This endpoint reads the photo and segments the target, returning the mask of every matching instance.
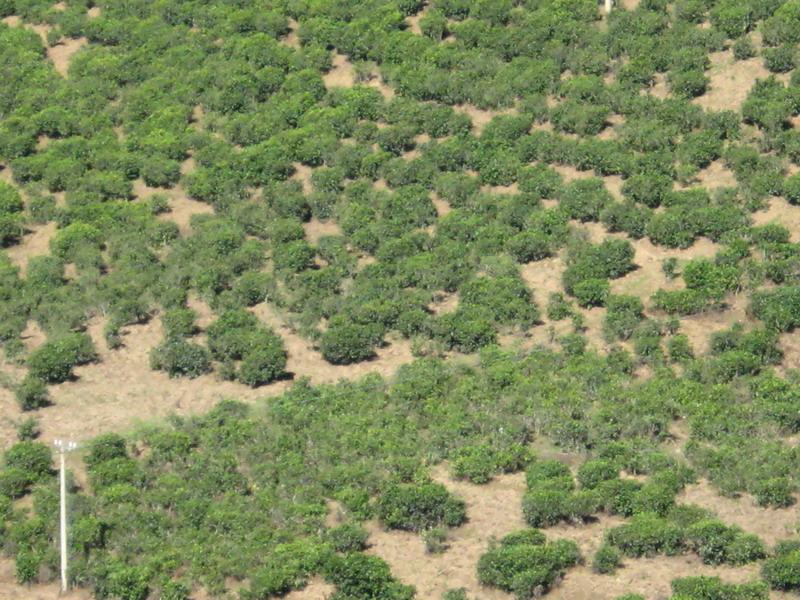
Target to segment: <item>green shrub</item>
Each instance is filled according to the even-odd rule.
[[[621,564],[621,555],[617,549],[607,544],[603,544],[596,552],[592,563],[592,569],[596,572],[602,574],[614,574]]]
[[[764,544],[755,534],[749,534],[739,533],[726,548],[725,553],[726,563],[733,565],[741,565],[765,558],[767,554]]]
[[[87,468],[91,469],[95,466],[103,462],[113,459],[127,457],[126,442],[124,438],[118,434],[112,433],[107,433],[97,437],[88,444],[88,452],[84,459]]]
[[[152,350],[150,354],[150,367],[155,370],[161,370],[167,372],[171,378],[185,376],[191,378],[195,378],[211,371],[211,356],[207,348],[183,339],[172,339],[164,342]]]
[[[505,536],[500,541],[501,546],[527,545],[530,546],[544,545],[547,541],[547,536],[542,532],[537,529],[526,529],[511,533]]]
[[[709,519],[693,524],[687,531],[687,539],[690,546],[700,557],[705,564],[721,564],[726,562],[726,554],[727,548],[734,540],[738,532],[733,528],[728,527],[719,521]]]
[[[160,600],[189,600],[190,596],[190,588],[185,584],[178,581],[168,581],[161,586],[160,595]]]
[[[358,553],[350,553],[345,555],[335,555],[328,562],[325,569],[325,576],[327,580],[336,586],[338,594],[345,598],[379,598],[389,600],[410,600],[415,596],[413,587],[400,584],[392,576],[388,565],[379,557]]]
[[[766,327],[779,332],[791,331],[800,324],[800,287],[786,286],[774,290],[754,292],[752,296],[750,309],[753,315],[764,323]]]
[[[46,343],[31,353],[28,360],[29,375],[49,383],[58,383],[68,380],[73,374],[73,367],[85,364],[96,359],[96,355],[92,341],[88,335],[81,333],[68,333]]]
[[[466,353],[474,352],[496,342],[496,332],[489,311],[481,308],[470,308],[460,307],[455,311],[442,315],[435,321],[434,328],[436,338],[442,341],[446,347]]]
[[[144,567],[130,566],[125,566],[116,562],[108,571],[105,587],[109,596],[115,598],[122,600],[146,600],[150,593],[149,582],[150,575]]]
[[[260,325],[257,317],[252,313],[243,309],[236,309],[225,312],[207,328],[208,347],[213,357],[218,360],[238,360],[244,357],[252,344],[252,336],[254,332],[259,331]]]
[[[411,484],[396,483],[388,485],[380,495],[376,505],[378,516],[389,529],[402,529],[412,531],[419,531],[439,526],[455,527],[463,523],[466,519],[465,503],[451,495],[443,485],[435,483]]]
[[[666,515],[675,503],[675,491],[666,486],[650,481],[644,485],[635,495],[633,499],[633,509],[635,514],[644,513],[654,513],[662,516]]]
[[[709,81],[702,70],[698,69],[688,69],[690,70],[671,71],[668,76],[668,80],[672,93],[683,98],[693,98],[702,95],[706,92],[707,86]]]
[[[675,555],[683,551],[685,546],[684,535],[680,528],[671,524],[664,519],[654,514],[644,513],[633,517],[630,522],[606,531],[606,541],[620,550],[624,555],[632,557],[650,556],[658,554]]]
[[[553,251],[551,238],[542,232],[532,230],[526,230],[515,235],[508,240],[507,245],[508,252],[520,263],[526,263],[541,260],[552,255]]]
[[[532,598],[538,593],[546,593],[558,577],[580,561],[580,554],[574,541],[560,540],[549,544],[533,545],[522,544],[490,546],[489,550],[479,560],[477,568],[479,583],[514,593],[515,597],[521,600]]]
[[[643,204],[651,208],[655,208],[659,206],[666,195],[672,188],[672,179],[666,175],[655,173],[640,173],[632,176],[624,181],[621,190],[625,197],[637,203]]]
[[[552,321],[559,321],[564,319],[573,315],[573,308],[561,292],[552,292],[549,297],[546,314],[548,319]]]
[[[40,433],[39,421],[33,417],[29,417],[20,422],[16,426],[17,436],[20,441],[29,441],[34,440],[39,437]],[[0,498],[0,508],[2,507],[2,498]],[[2,511],[0,510],[0,516],[2,515]]]
[[[765,48],[762,53],[765,65],[768,70],[774,73],[785,73],[792,70],[796,67],[797,55],[797,51],[795,45],[784,45],[774,48]]]
[[[481,484],[490,481],[498,469],[497,461],[493,449],[488,445],[481,445],[479,446],[466,446],[459,449],[452,458],[452,467],[453,475],[458,478],[467,479],[472,483]]]
[[[590,278],[577,282],[572,287],[572,292],[579,306],[585,308],[605,305],[610,294],[610,284],[607,279],[595,278]]]
[[[13,445],[5,452],[4,459],[6,465],[8,469],[18,469],[23,472],[28,474],[30,481],[36,481],[51,474],[52,472],[52,457],[50,448],[46,445],[40,442],[32,441],[21,441]]]
[[[606,337],[613,340],[618,339],[624,340],[630,338],[637,327],[644,317],[644,308],[643,304],[639,298],[634,296],[610,295],[606,302],[607,311],[603,323],[603,330]]]
[[[0,214],[20,213],[24,208],[24,203],[17,189],[12,185],[3,181],[0,184]]]
[[[604,510],[610,514],[628,517],[634,514],[636,506],[636,499],[642,485],[636,481],[627,479],[620,479],[616,478],[600,482],[595,489],[599,496],[601,505]]]
[[[681,362],[693,359],[694,358],[694,354],[687,336],[683,334],[673,335],[668,341],[667,346],[670,360],[674,362]]]
[[[22,469],[14,467],[15,468],[7,468],[0,470],[0,495],[13,499],[19,498],[25,495],[28,491],[33,481],[30,473]]]
[[[522,501],[523,513],[527,524],[532,527],[547,527],[555,525],[568,518],[568,505],[570,498],[570,493],[559,489],[535,489],[525,494]]]
[[[61,258],[66,262],[74,262],[81,250],[85,248],[99,248],[103,240],[103,234],[97,227],[78,221],[68,225],[57,232],[50,242],[50,246],[53,254]]]
[[[363,527],[353,524],[343,524],[328,531],[328,537],[334,549],[338,552],[359,552],[364,550],[367,546],[367,541],[369,534]]]
[[[275,282],[270,274],[254,271],[250,271],[243,274],[236,282],[232,290],[234,295],[246,306],[253,306],[262,302],[275,294]]]
[[[33,582],[37,576],[42,562],[42,557],[41,553],[25,548],[21,548],[17,553],[15,559],[15,572],[18,583],[23,584]]]
[[[674,248],[688,248],[693,244],[698,234],[698,228],[691,213],[682,207],[669,209],[661,213],[655,213],[648,224],[646,230],[647,235],[654,244]]]
[[[350,364],[366,360],[374,356],[374,348],[381,338],[381,331],[377,324],[366,325],[336,321],[332,321],[328,329],[323,333],[320,344],[321,354],[330,364]]]
[[[251,334],[250,346],[244,355],[238,374],[238,380],[251,387],[255,387],[269,383],[283,375],[287,362],[287,355],[282,338],[271,331],[265,330],[257,330]]]
[[[602,210],[608,205],[613,202],[613,198],[605,187],[603,180],[596,178],[580,179],[569,184],[563,189],[560,200],[560,207],[572,218],[583,222],[590,221],[598,221]]]
[[[762,577],[771,588],[779,590],[794,591],[800,590],[800,548],[787,549],[783,551],[779,548],[775,556],[771,557],[764,561],[761,573]]]
[[[767,587],[761,582],[738,584],[725,584],[718,577],[700,576],[694,577],[686,577],[673,580],[671,585],[674,599],[699,600],[713,599],[738,600],[766,600],[769,596]]]
[[[754,17],[750,3],[741,3],[734,0],[723,0],[715,5],[710,12],[710,19],[713,25],[725,33],[727,37],[734,39],[739,37],[748,32],[754,23]]]
[[[783,192],[788,201],[793,204],[800,204],[800,172],[786,178],[783,184]]]
[[[508,325],[530,326],[538,320],[538,311],[532,299],[530,291],[521,279],[516,274],[512,276],[501,275],[496,277],[476,277],[465,282],[459,290],[460,304],[466,311],[473,310],[487,310],[496,323]]]
[[[691,289],[668,291],[662,289],[657,291],[652,297],[653,305],[657,308],[664,311],[669,314],[688,315],[699,313],[712,304],[706,293],[703,291]]]
[[[540,484],[545,484],[550,485],[554,482],[558,482],[563,490],[570,491],[574,488],[574,484],[571,472],[568,466],[561,462],[549,459],[536,461],[531,464],[526,471],[526,482],[529,489],[533,489]]]
[[[89,472],[91,485],[96,494],[120,484],[126,484],[138,489],[143,485],[145,475],[139,463],[133,459],[126,457],[117,457],[100,462],[92,466]]]
[[[618,477],[619,470],[617,466],[608,461],[598,459],[587,461],[580,466],[577,473],[577,479],[581,486],[587,489],[594,489],[603,482],[614,479]]]
[[[45,382],[41,379],[28,375],[23,380],[15,389],[15,397],[20,407],[24,411],[36,410],[50,404],[50,397]]]
[[[652,217],[652,212],[649,208],[637,205],[629,201],[624,202],[615,202],[607,206],[602,212],[600,216],[601,221],[609,232],[624,232],[634,239],[641,239],[646,233],[647,225]]]
[[[795,504],[795,499],[793,494],[796,488],[788,478],[784,477],[772,477],[758,482],[753,491],[758,504],[761,506],[778,507],[787,507]]]
[[[634,268],[632,261],[634,254],[633,248],[627,240],[608,239],[598,245],[580,244],[570,249],[568,256],[568,266],[563,275],[563,281],[565,289],[569,294],[574,294],[574,289],[576,285],[583,281],[595,279],[600,280],[620,277],[627,273]],[[600,284],[590,285],[598,292]]]
[[[186,337],[190,337],[196,334],[199,330],[196,324],[197,313],[193,310],[188,308],[174,308],[165,312],[162,316],[161,320],[165,335],[169,339],[174,339]]]
[[[294,273],[300,272],[312,266],[316,253],[313,247],[305,240],[294,240],[286,243],[274,245],[272,256],[276,269]]]

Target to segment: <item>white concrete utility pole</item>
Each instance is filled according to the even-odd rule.
[[[60,455],[60,547],[61,569],[61,589],[62,593],[66,592],[68,588],[67,569],[67,528],[66,505],[66,478],[65,457],[67,453],[76,449],[77,445],[75,442],[58,439],[53,442]]]
[[[612,0],[605,0],[605,10],[607,14],[611,14],[610,13],[612,9]]]

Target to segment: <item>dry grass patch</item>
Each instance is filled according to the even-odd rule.
[[[124,347],[114,350],[107,349],[102,332],[106,321],[100,317],[90,320],[88,331],[95,343],[99,356],[99,362],[75,368],[76,379],[49,387],[53,405],[36,411],[42,433],[42,440],[48,443],[58,436],[70,437],[78,441],[88,439],[106,431],[126,431],[137,423],[157,420],[173,413],[184,415],[205,413],[221,400],[229,398],[248,401],[285,391],[289,382],[283,381],[256,389],[237,383],[219,380],[213,373],[193,379],[179,378],[172,379],[165,373],[150,370],[149,351],[163,340],[160,320],[156,317],[146,324],[127,327],[123,330]],[[6,418],[0,425],[0,440],[6,448],[15,438],[13,422],[24,418],[16,403],[10,390],[0,389],[0,410]],[[21,369],[12,370],[3,364],[3,371],[12,373],[16,380],[21,379]]]
[[[790,233],[790,242],[795,243],[800,242],[800,206],[796,206],[788,203],[785,199],[773,197],[768,200],[766,208],[752,214],[753,225],[758,226],[773,223],[781,225],[787,228]]]
[[[655,245],[647,237],[638,240],[630,240],[635,252],[633,263],[638,267],[624,276],[611,281],[611,291],[615,294],[626,294],[638,296],[647,305],[652,295],[660,289],[675,290],[683,287],[683,281],[680,277],[670,280],[663,274],[662,265],[667,258],[677,258],[681,263],[694,258],[714,258],[720,246],[706,238],[700,238],[690,247],[686,249],[671,249]]]
[[[299,335],[273,307],[265,302],[251,308],[261,321],[273,329],[283,339],[288,355],[287,372],[293,374],[295,378],[302,376],[308,377],[312,384],[333,383],[343,378],[355,379],[374,372],[386,377],[392,376],[398,367],[413,360],[408,339],[393,339],[385,346],[376,350],[376,355],[374,359],[350,365],[333,365],[327,362],[315,347],[313,342]]]
[[[61,594],[59,583],[53,582],[46,584],[36,584],[24,586],[16,584],[15,565],[14,561],[8,558],[0,558],[0,597],[4,600],[89,600],[94,597],[88,590],[82,589],[72,590],[65,594]]]
[[[499,110],[486,110],[478,108],[470,104],[459,104],[452,107],[456,112],[460,112],[468,115],[472,121],[473,129],[477,135],[480,135],[485,127],[495,116],[502,115],[512,115],[517,114],[516,108],[510,108]]]
[[[738,61],[734,58],[731,50],[709,54],[711,68],[706,72],[710,80],[707,93],[694,99],[694,103],[708,110],[739,110],[757,79],[766,79],[770,74],[763,64],[763,60],[759,57]]]
[[[288,34],[281,40],[284,45],[297,49],[301,48],[300,40],[298,34],[299,25],[298,22],[290,18],[288,21],[288,26],[290,30]]]
[[[67,77],[70,63],[75,53],[88,44],[88,40],[85,36],[78,38],[64,38],[57,44],[47,49],[47,55],[53,64],[56,71],[64,77]]]
[[[749,293],[744,292],[737,294],[729,295],[725,300],[725,308],[721,310],[703,312],[695,315],[691,315],[681,318],[680,327],[680,332],[686,334],[696,354],[707,351],[709,339],[712,334],[729,328],[738,322],[747,326],[750,320],[747,314],[747,308],[749,304]]]
[[[428,309],[437,316],[453,312],[458,308],[459,302],[459,297],[457,293],[441,292],[434,294],[434,300],[429,304]]]
[[[449,490],[466,502],[468,522],[448,533],[448,550],[441,554],[427,554],[421,536],[412,533],[399,531],[384,531],[374,524],[370,527],[369,553],[379,556],[388,563],[394,575],[404,583],[414,585],[419,599],[438,599],[447,589],[465,587],[469,596],[489,600],[508,600],[514,597],[497,589],[483,587],[478,582],[476,569],[479,558],[485,553],[492,538],[499,538],[525,527],[521,509],[521,500],[526,488],[524,474],[500,475],[489,483],[481,486],[451,479],[445,468],[441,467],[434,471],[434,479],[447,486]]]
[[[749,565],[742,567],[713,566],[705,565],[694,554],[681,556],[659,556],[650,558],[624,559],[622,567],[613,575],[601,575],[593,572],[590,566],[583,565],[569,571],[560,585],[549,594],[548,598],[560,600],[612,600],[626,593],[639,593],[649,599],[662,600],[671,597],[671,581],[676,578],[704,575],[720,577],[724,581],[730,583],[741,583],[757,580],[759,576],[758,565]],[[587,562],[591,561],[592,556],[586,556]]]
[[[339,225],[333,220],[321,221],[315,217],[303,224],[306,239],[313,245],[317,245],[321,238],[328,236],[341,236],[343,233]]]
[[[353,66],[346,56],[335,52],[332,61],[332,67],[323,77],[324,84],[327,88],[338,87],[354,87],[356,80],[355,70]]]
[[[331,597],[335,591],[335,587],[325,582],[319,578],[312,578],[303,589],[290,592],[283,596],[284,600],[326,600]]]
[[[737,187],[738,183],[733,173],[727,168],[722,160],[718,160],[709,164],[709,166],[699,171],[695,177],[699,185],[705,188],[710,189],[725,187]]]
[[[35,320],[29,320],[26,325],[26,328],[21,332],[20,337],[25,347],[26,351],[31,352],[46,342],[46,336],[39,325]]]
[[[20,243],[6,248],[5,251],[12,263],[20,268],[20,273],[24,276],[29,261],[32,257],[46,255],[50,253],[49,245],[50,241],[54,236],[58,228],[56,222],[50,222],[40,225],[33,225],[28,228]]]
[[[563,273],[566,267],[563,257],[560,255],[521,265],[521,275],[526,284],[534,293],[536,298],[540,301],[545,301],[550,293],[562,291],[562,279]]]
[[[405,18],[405,22],[411,32],[417,35],[423,35],[420,27],[419,22],[427,13],[430,8],[430,6],[427,2],[420,12]]]
[[[650,88],[644,93],[648,93],[652,96],[659,99],[665,99],[670,96],[670,90],[666,79],[666,75],[662,73],[656,73],[654,76],[654,81]]]
[[[145,199],[155,194],[164,194],[168,199],[169,211],[158,215],[158,219],[175,222],[182,236],[190,235],[191,230],[191,220],[195,215],[214,214],[214,208],[209,204],[190,198],[186,191],[180,184],[170,188],[156,188],[147,186],[143,180],[139,178],[133,182],[133,195],[140,199]],[[181,164],[181,173],[185,175],[195,168],[195,160],[190,157]]]
[[[313,186],[311,181],[311,177],[313,173],[313,169],[310,167],[301,163],[293,163],[293,167],[294,171],[290,178],[290,179],[301,183],[304,194],[308,195],[313,192]]]
[[[796,533],[796,528],[800,521],[800,514],[796,506],[784,508],[767,508],[759,507],[751,496],[743,495],[738,498],[729,498],[720,495],[707,480],[701,480],[697,483],[687,486],[678,498],[679,502],[697,505],[714,512],[723,522],[741,527],[744,531],[757,535],[762,538],[767,545],[771,546],[780,540],[790,537]]]
[[[435,207],[437,212],[437,216],[441,217],[445,216],[451,212],[452,208],[448,202],[440,197],[436,192],[430,192],[431,200]]]
[[[189,198],[182,189],[176,188],[168,192],[170,211],[159,216],[160,219],[173,221],[177,225],[179,230],[182,235],[187,236],[191,231],[191,220],[195,215],[210,214],[214,213],[213,207],[205,203]]]

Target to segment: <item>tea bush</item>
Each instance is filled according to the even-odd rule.
[[[800,572],[797,567],[800,566],[800,549],[796,544],[786,543],[787,544],[777,546],[773,556],[769,557],[763,564],[762,569],[762,576],[769,586],[774,589],[792,591],[800,590]]]
[[[410,484],[398,483],[392,484],[382,491],[377,503],[377,513],[382,522],[389,528],[419,531],[442,525],[455,528],[466,520],[465,502],[451,496],[444,486],[436,483]]]
[[[198,344],[181,339],[173,339],[163,343],[152,350],[150,356],[150,365],[152,369],[165,371],[172,377],[184,376],[194,378],[211,371],[211,356],[208,349]]]
[[[724,583],[717,577],[695,576],[676,579],[671,583],[674,598],[684,598],[696,600],[708,598],[730,598],[734,600],[765,600],[769,597],[768,590],[764,584],[760,582],[737,584],[730,584]]]
[[[501,540],[499,545],[492,546],[480,559],[477,567],[480,584],[499,588],[513,594],[520,600],[531,598],[538,593],[546,592],[567,569],[576,565],[581,559],[577,546],[573,541],[561,540],[550,543],[529,543],[525,539],[506,544]]]
[[[611,546],[607,545],[602,545],[595,554],[592,564],[592,569],[596,572],[602,574],[613,574],[621,565],[621,557],[618,550]]]
[[[73,376],[73,367],[86,364],[95,360],[96,356],[93,344],[88,335],[81,333],[67,333],[47,342],[30,354],[27,362],[30,376],[51,383],[59,383],[65,381]]]

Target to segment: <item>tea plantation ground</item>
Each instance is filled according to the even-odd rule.
[[[460,599],[751,600],[793,598],[800,592],[800,341],[800,2],[796,0],[625,0],[607,14],[592,0],[107,0],[0,0],[0,444],[0,597],[51,598],[58,594],[57,484],[50,443],[58,436],[81,441],[70,461],[71,599]]]

